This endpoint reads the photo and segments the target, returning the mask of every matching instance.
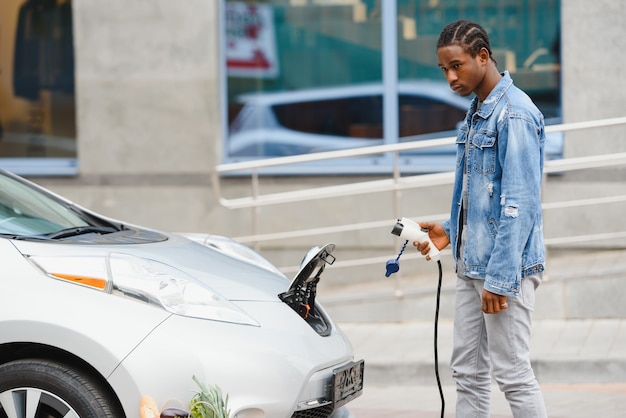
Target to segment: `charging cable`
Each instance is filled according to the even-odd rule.
[[[438,268],[439,272],[436,299],[436,303],[434,325],[434,351],[435,373],[439,392],[441,401],[441,418],[444,418],[445,405],[445,401],[441,382],[439,372],[438,349],[438,324],[440,305],[440,300],[442,284],[442,268],[441,261],[437,259]]]
[[[441,418],[444,418],[445,402],[439,371],[438,350],[438,324],[440,305],[440,300],[442,284],[442,268],[441,261],[437,259],[438,270],[439,270],[437,291],[436,296],[436,301],[434,325],[434,359],[435,373],[439,392],[441,401]],[[396,258],[388,260],[386,264],[386,272],[385,276],[388,277],[399,270],[399,258],[403,253],[409,241],[406,240]]]

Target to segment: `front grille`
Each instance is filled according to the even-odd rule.
[[[315,408],[295,412],[290,418],[327,418],[333,413],[333,408],[332,404],[328,404]]]

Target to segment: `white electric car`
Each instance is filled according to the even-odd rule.
[[[162,406],[175,399],[184,406],[199,389],[193,377],[207,385],[217,385],[227,396],[232,418],[352,417],[345,404],[362,393],[364,361],[354,359],[351,343],[315,300],[316,286],[326,264],[333,262],[332,244],[312,248],[304,258],[299,272],[291,281],[257,253],[228,238],[209,235],[185,236],[154,231],[108,219],[78,206],[26,180],[5,171],[0,171],[0,417],[39,418],[139,418],[140,400],[145,394]]]

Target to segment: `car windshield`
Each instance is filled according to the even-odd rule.
[[[60,201],[56,200],[44,193],[10,176],[0,174],[0,234],[20,236],[35,236],[51,234],[73,228],[89,227],[90,223],[81,216],[79,212],[74,211]]]

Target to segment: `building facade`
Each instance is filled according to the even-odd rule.
[[[236,236],[250,234],[251,210],[228,210],[219,205],[210,177],[216,164],[238,160],[228,152],[229,126],[241,109],[236,96],[250,91],[271,92],[362,82],[392,83],[408,78],[434,79],[438,76],[433,42],[446,21],[462,17],[474,18],[491,30],[490,35],[499,47],[514,42],[514,49],[496,48],[499,67],[516,69],[520,79],[532,64],[524,65],[534,52],[549,60],[536,62],[536,68],[550,71],[529,74],[526,89],[537,87],[538,100],[548,97],[545,110],[570,122],[625,116],[626,88],[621,81],[624,70],[626,3],[619,0],[581,1],[480,1],[471,10],[461,1],[400,1],[396,2],[299,0],[267,1],[185,0],[179,3],[165,0],[109,0],[103,3],[85,0],[57,0],[54,23],[67,18],[67,6],[71,11],[71,56],[66,52],[67,40],[55,30],[57,58],[50,58],[58,78],[44,82],[36,99],[28,99],[29,80],[23,80],[20,94],[16,50],[0,44],[1,73],[0,114],[4,134],[0,144],[17,143],[12,154],[0,154],[2,166],[20,172],[76,202],[108,216],[163,230],[204,232]],[[285,213],[280,207],[264,212],[264,231],[298,229],[314,225],[309,219],[320,218],[332,225],[354,215],[354,207],[367,207],[373,219],[380,219],[377,213],[389,213],[388,204],[355,199],[302,206],[297,213]],[[19,29],[38,1],[3,0],[0,40],[18,46]],[[272,191],[332,183],[351,173],[319,176],[269,176],[264,180]],[[593,153],[626,151],[623,129],[606,128],[606,134],[594,130]],[[589,155],[590,138],[583,132],[566,136],[565,156]],[[222,180],[224,192],[233,196],[249,192],[249,180],[233,176]],[[267,36],[251,20],[255,12],[276,23]],[[432,210],[447,210],[448,192],[433,192]],[[35,131],[39,139],[8,140],[10,131]],[[245,42],[229,53],[235,42],[246,38],[241,29],[261,40],[256,44]],[[386,69],[387,45],[392,45],[396,64]],[[65,65],[74,65],[72,78],[63,77]],[[398,37],[389,41],[388,27],[397,29]],[[396,129],[384,142],[399,140]],[[18,115],[11,120],[5,109],[9,109]],[[388,78],[388,71],[395,71],[398,77]],[[316,46],[320,55],[310,53]]]

